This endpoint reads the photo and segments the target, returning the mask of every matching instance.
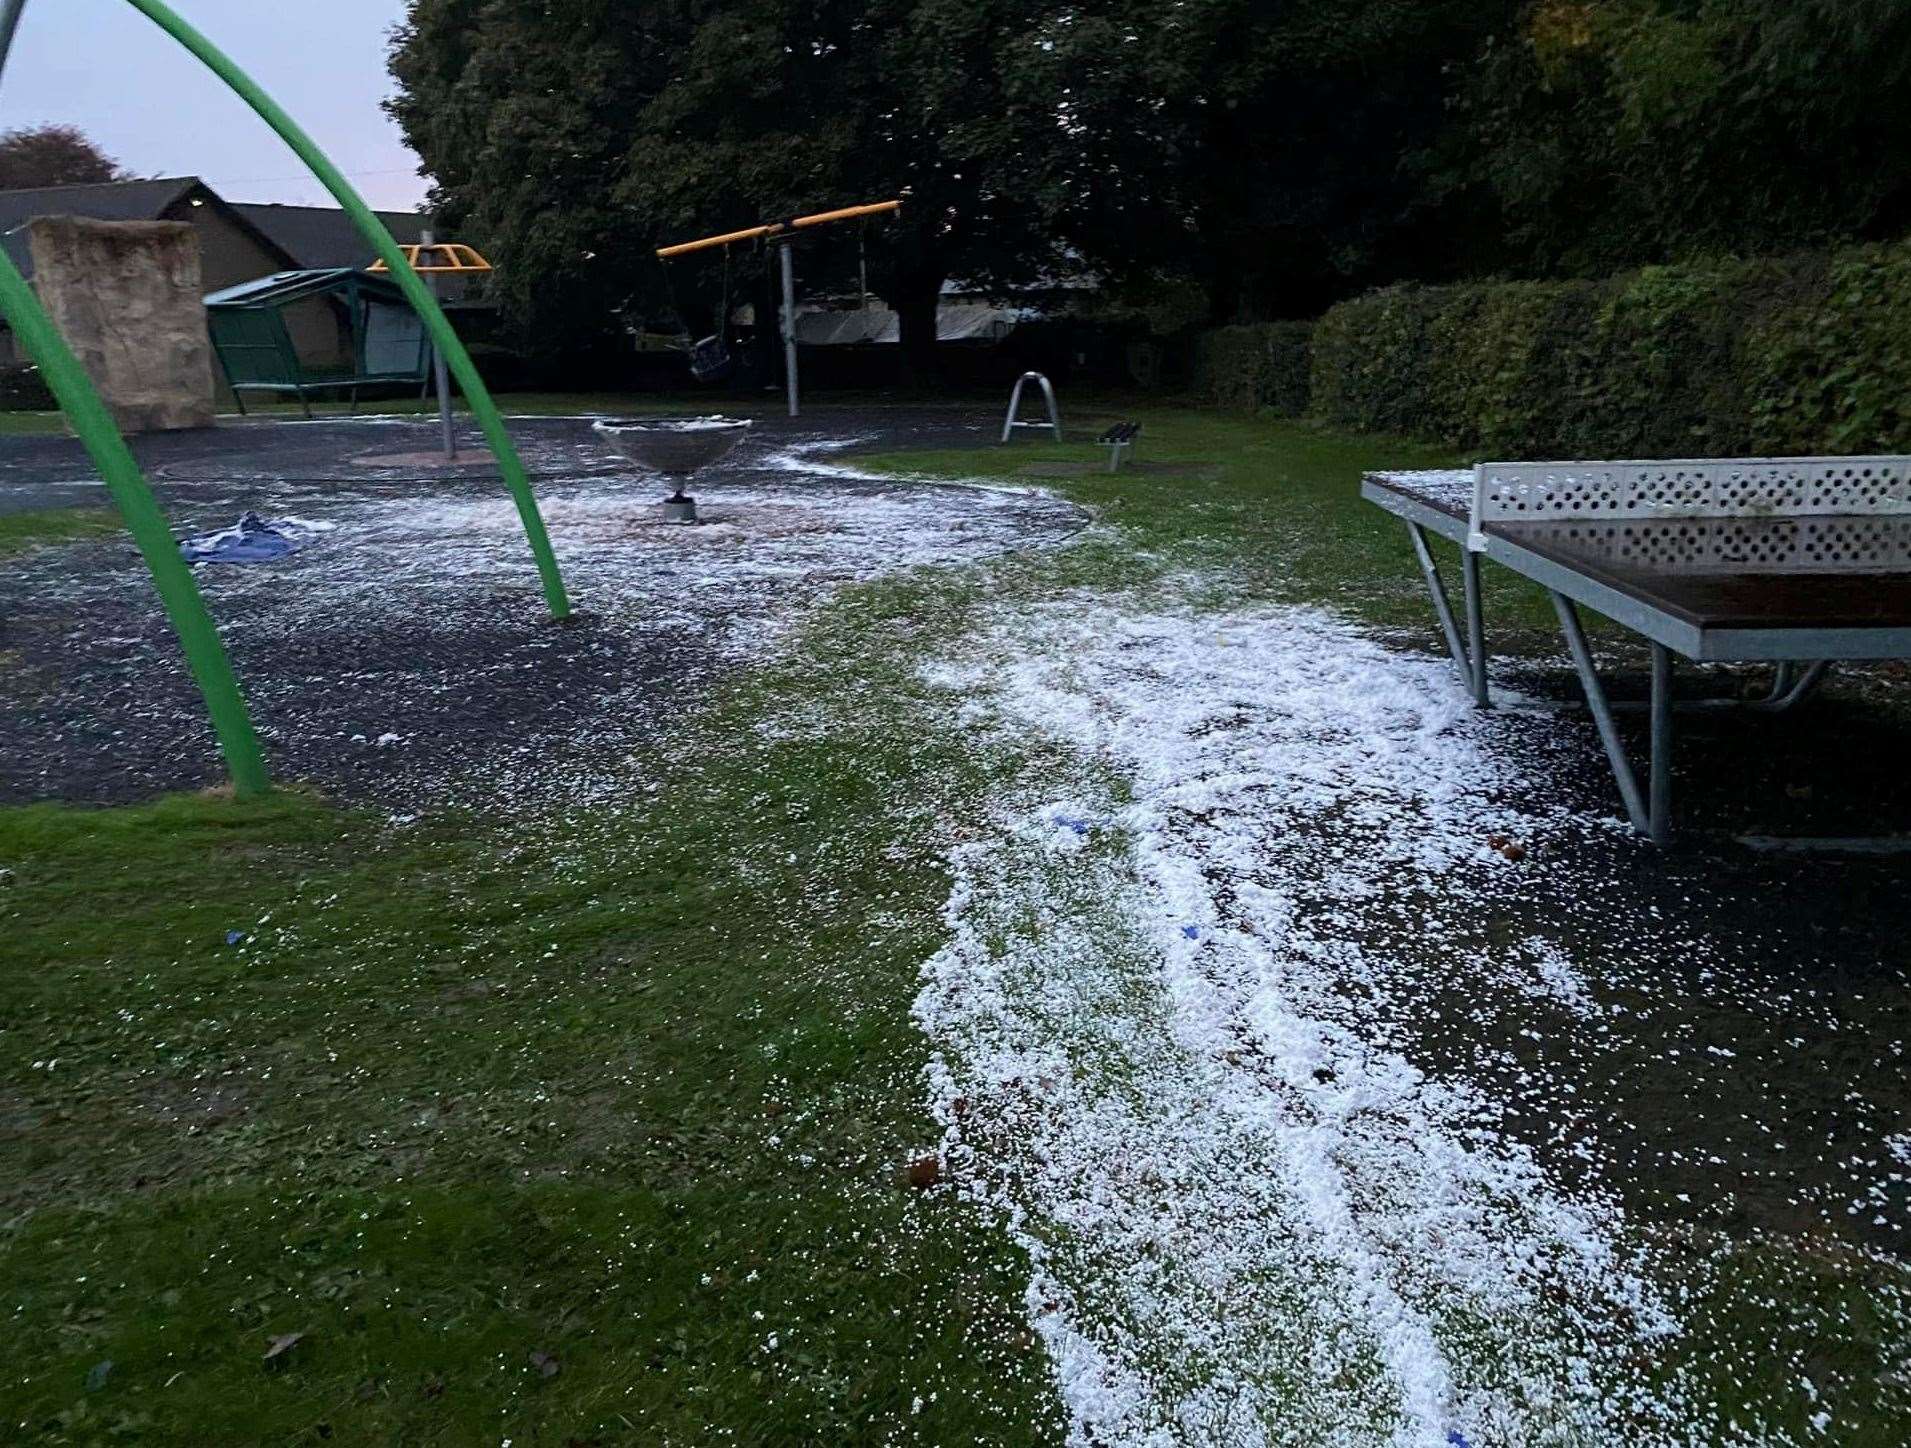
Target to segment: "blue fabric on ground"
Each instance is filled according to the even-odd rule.
[[[298,551],[301,543],[282,525],[268,521],[249,511],[242,514],[235,526],[212,533],[194,536],[180,541],[181,556],[189,563],[256,563],[273,561]]]

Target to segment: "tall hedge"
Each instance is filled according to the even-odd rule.
[[[1335,306],[1313,328],[1310,412],[1333,425],[1425,437],[1501,458],[1658,456],[1911,451],[1911,243],[1792,258],[1650,268],[1598,282],[1521,282],[1390,288]]]
[[[1312,323],[1298,320],[1222,327],[1204,332],[1195,341],[1192,382],[1199,397],[1224,407],[1268,411],[1280,416],[1299,417],[1309,410]]]

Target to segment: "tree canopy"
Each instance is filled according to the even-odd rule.
[[[1471,191],[1481,265],[1530,274],[1595,274],[1626,266],[1710,254],[1783,251],[1845,239],[1897,237],[1911,226],[1911,7],[1897,0],[1548,0],[1526,8],[1512,32],[1492,38],[1457,90],[1452,125],[1433,143],[1432,190],[1451,198]]]
[[[26,189],[64,185],[108,182],[124,178],[124,171],[79,129],[64,124],[12,129],[0,134],[0,189]]]
[[[903,220],[871,233],[871,283],[902,312],[906,342],[931,338],[936,289],[950,276],[1003,287],[1073,267],[1118,285],[1175,278],[1203,289],[1212,316],[1309,315],[1352,289],[1399,278],[1573,274],[1709,252],[1781,249],[1847,236],[1896,234],[1911,226],[1911,151],[1898,144],[1911,100],[1911,9],[1898,0],[1178,0],[861,0],[415,0],[394,45],[395,115],[436,181],[435,200],[450,223],[480,232],[501,263],[506,299],[534,337],[559,347],[659,306],[664,284],[653,246],[811,209],[905,195]],[[803,258],[813,276],[843,262],[826,249]]]
[[[663,282],[654,245],[811,210],[905,195],[908,205],[871,254],[872,283],[901,311],[906,340],[933,340],[934,306],[941,282],[956,274],[986,282],[1028,280],[1062,255],[1054,217],[1069,146],[1044,97],[1021,97],[997,60],[1022,37],[1027,6],[1002,0],[882,0],[858,5],[761,0],[714,4],[675,0],[418,0],[393,52],[401,92],[391,108],[437,181],[436,200],[450,221],[480,231],[501,261],[507,298],[555,344],[577,337],[614,312],[656,307]]]

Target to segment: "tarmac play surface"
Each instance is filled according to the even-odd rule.
[[[925,440],[944,447],[988,440],[987,418],[949,412],[838,413],[760,423],[751,441],[694,482],[704,521],[693,529],[662,524],[655,505],[665,489],[607,453],[583,417],[512,420],[579,616],[563,626],[548,618],[517,513],[476,438],[459,466],[430,462],[435,422],[390,418],[245,423],[139,440],[138,455],[178,536],[228,527],[246,510],[294,525],[301,550],[267,565],[201,565],[196,575],[237,669],[276,774],[341,796],[407,804],[504,805],[563,771],[578,798],[578,771],[609,770],[629,751],[667,739],[672,721],[709,680],[771,647],[780,627],[836,585],[929,563],[965,561],[1062,540],[1082,526],[1077,508],[1040,492],[884,482],[830,462],[845,447]],[[145,569],[125,537],[34,550],[0,570],[0,801],[118,802],[218,782],[223,773],[203,711]],[[66,438],[12,438],[0,445],[0,508],[102,506],[107,500],[79,446]]]

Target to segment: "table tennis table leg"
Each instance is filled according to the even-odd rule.
[[[1548,589],[1563,631],[1630,822],[1636,832],[1656,839],[1654,821],[1641,794],[1636,774],[1625,752],[1607,696],[1598,674],[1574,604],[1559,592]],[[1654,671],[1653,734],[1656,745],[1663,734],[1668,747],[1664,754],[1669,769],[1670,700],[1668,688],[1661,688],[1660,665],[1655,654]],[[1659,751],[1655,748],[1654,769],[1659,768]]]
[[[1476,706],[1481,709],[1490,708],[1480,575],[1480,554],[1462,545],[1462,572],[1467,633],[1467,651],[1471,664],[1471,683]]]
[[[1794,665],[1781,665],[1768,698],[1752,702],[1747,707],[1760,712],[1776,714],[1787,712],[1816,692],[1832,667],[1831,661],[1820,661],[1809,664],[1802,672],[1794,672]]]
[[[1483,662],[1470,659],[1422,525],[1407,520],[1407,527],[1418,563],[1428,588],[1453,661],[1463,684],[1478,700],[1483,684]],[[1477,574],[1469,587],[1469,634],[1473,631],[1478,612],[1472,601],[1477,593]],[[1466,560],[1473,561],[1471,552],[1464,554]]]
[[[1648,802],[1648,836],[1655,843],[1664,844],[1670,835],[1670,813],[1672,734],[1672,654],[1666,647],[1655,642],[1651,646],[1650,747]]]

